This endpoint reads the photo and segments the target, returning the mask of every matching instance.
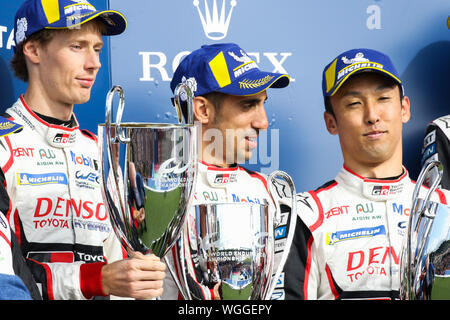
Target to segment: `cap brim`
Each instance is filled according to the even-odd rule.
[[[265,90],[270,87],[273,88],[283,88],[289,85],[290,81],[290,77],[286,74],[263,72],[259,70],[255,70],[255,71],[247,73],[243,76],[237,79],[232,83],[224,87],[217,90],[216,91],[232,95],[253,95],[261,92]]]
[[[400,84],[401,84],[401,80],[391,73],[383,69],[378,68],[374,67],[365,67],[353,71],[349,73],[343,78],[338,82],[335,85],[329,92],[326,96],[333,96],[346,81],[353,75],[364,72],[376,72],[384,75],[390,78]]]
[[[119,12],[112,10],[105,10],[101,11],[95,11],[88,13],[82,14],[82,17],[74,20],[73,22],[69,24],[67,19],[62,19],[46,27],[46,29],[72,29],[77,27],[83,24],[96,18],[100,18],[104,22],[106,29],[103,35],[116,35],[120,34],[125,30],[127,26],[127,22],[124,16]]]
[[[9,135],[10,134],[17,132],[23,129],[23,126],[15,123],[5,118],[0,116],[0,137]]]

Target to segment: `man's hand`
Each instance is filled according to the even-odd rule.
[[[163,291],[163,280],[165,276],[165,264],[161,262],[159,258],[154,255],[150,255],[146,256],[139,252],[133,252],[128,259],[117,261],[103,266],[101,275],[103,290],[106,295],[114,295],[124,297],[129,297],[137,299],[151,299],[160,296]]]

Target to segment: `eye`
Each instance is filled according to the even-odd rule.
[[[82,49],[81,45],[79,44],[72,44],[71,43],[70,48],[72,48],[72,49],[77,51]]]
[[[355,101],[351,102],[347,103],[347,105],[345,106],[350,107],[354,107],[360,105],[360,102],[358,101]]]

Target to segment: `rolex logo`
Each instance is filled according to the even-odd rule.
[[[226,4],[227,0],[221,0],[222,2],[220,13],[217,4],[218,0],[212,0],[213,2],[212,13],[209,6],[207,2],[211,3],[211,0],[204,0],[204,8],[203,13],[200,7],[199,0],[194,0],[193,5],[197,8],[205,34],[209,39],[214,40],[220,40],[226,37],[228,30],[231,17],[233,9],[236,6],[237,2],[236,0],[231,0],[229,10],[227,15]]]

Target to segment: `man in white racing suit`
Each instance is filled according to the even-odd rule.
[[[298,217],[293,241],[287,252],[288,256],[272,299],[398,299],[400,284],[399,263],[403,241],[411,208],[413,191],[416,184],[409,178],[407,170],[402,164],[402,124],[408,122],[410,115],[409,99],[403,93],[401,82],[391,61],[385,54],[371,49],[353,49],[341,54],[325,67],[323,75],[323,91],[326,109],[324,118],[327,129],[332,135],[338,135],[344,160],[343,167],[336,177],[316,190],[298,194],[297,209]],[[431,199],[447,204],[450,198],[447,191],[436,190]]]
[[[156,257],[133,253],[128,259],[113,231],[100,192],[100,164],[98,160],[97,137],[91,133],[81,129],[73,112],[74,105],[87,102],[98,71],[101,66],[99,56],[103,44],[102,35],[122,34],[126,27],[126,21],[122,14],[112,10],[98,11],[89,3],[77,4],[70,0],[47,1],[31,0],[23,3],[15,16],[15,54],[11,63],[17,76],[28,83],[26,91],[6,113],[9,118],[23,126],[23,131],[0,139],[0,164],[5,176],[5,186],[11,200],[11,205],[6,215],[12,229],[16,235],[26,261],[42,293],[43,299],[87,299],[114,296],[137,298],[152,298],[161,294],[165,265]]]
[[[172,92],[179,83],[186,83],[194,93],[193,108],[194,119],[201,124],[201,140],[197,183],[192,207],[199,204],[245,202],[262,204],[272,202],[267,189],[266,176],[246,169],[238,165],[249,159],[257,145],[258,131],[267,129],[268,123],[264,104],[267,98],[266,88],[283,88],[289,84],[289,77],[285,75],[261,71],[256,64],[238,45],[231,43],[203,46],[183,59],[175,72],[171,85]],[[187,260],[188,282],[194,299],[221,299],[219,282],[206,283],[200,273],[208,271],[206,266],[201,266],[202,261],[199,261],[195,245],[186,245],[196,241],[193,226],[195,217],[194,208],[191,207],[186,218],[187,222],[184,229],[185,249],[192,258]],[[166,277],[164,299],[179,299],[176,288]],[[188,119],[187,104],[182,104],[183,116]],[[180,266],[176,265],[177,278],[182,278],[180,274]]]
[[[12,231],[6,218],[6,214],[11,206],[9,197],[4,186],[5,178],[2,171],[0,169],[0,300],[27,300],[31,299],[38,300],[42,299],[33,277],[26,263],[15,235]],[[0,116],[0,137],[18,132],[24,128]]]
[[[436,119],[429,123],[426,130],[422,151],[422,160],[421,162],[422,168],[431,161],[438,160],[442,165],[443,173],[440,186],[445,189],[450,190],[450,114]],[[425,181],[427,185],[431,185],[431,182],[439,175],[436,167],[430,170],[425,177]]]

